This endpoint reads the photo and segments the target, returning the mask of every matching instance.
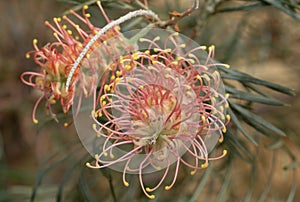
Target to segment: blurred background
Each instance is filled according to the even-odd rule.
[[[181,32],[197,41],[200,45],[216,45],[216,59],[229,64],[234,68],[263,79],[286,86],[295,90],[297,96],[288,96],[277,93],[269,92],[274,97],[291,105],[287,107],[278,107],[263,105],[255,105],[254,111],[287,133],[287,137],[280,139],[289,150],[282,149],[274,150],[268,149],[272,142],[268,138],[257,136],[257,131],[249,129],[260,144],[255,148],[249,141],[245,143],[255,156],[255,161],[248,163],[237,157],[230,159],[230,164],[224,159],[222,163],[216,163],[208,171],[192,176],[180,175],[175,187],[170,191],[160,190],[157,201],[275,201],[287,201],[294,194],[294,201],[300,200],[300,188],[295,186],[300,180],[300,176],[295,174],[299,169],[295,163],[288,169],[291,162],[290,153],[297,158],[300,153],[299,123],[300,117],[300,78],[300,21],[269,4],[253,1],[253,6],[240,9],[227,9],[231,8],[241,8],[247,1],[229,1],[200,1],[200,8],[191,15],[181,20],[178,25]],[[54,39],[50,30],[44,25],[44,21],[59,16],[75,5],[73,1],[19,0],[0,0],[0,152],[0,201],[29,201],[34,186],[38,187],[35,201],[53,201],[61,199],[63,201],[113,201],[109,186],[114,186],[118,201],[147,201],[137,185],[126,189],[121,183],[120,174],[107,170],[101,172],[85,168],[84,164],[89,158],[77,137],[74,126],[65,129],[63,122],[58,124],[49,118],[42,107],[37,110],[41,121],[38,125],[32,124],[31,115],[38,93],[20,82],[20,74],[28,70],[37,71],[37,65],[30,59],[25,58],[26,52],[33,49],[32,40],[37,37],[41,46]],[[175,10],[179,12],[184,11],[193,1],[172,1],[148,0],[149,7],[163,19],[167,20],[170,12]],[[138,4],[127,1],[103,1],[103,5],[111,19],[115,19],[131,9],[138,8]],[[102,17],[95,15],[93,19],[98,26],[105,24]],[[132,4],[132,7],[121,6]],[[282,145],[271,145],[278,148]],[[288,1],[300,5],[296,1]]]

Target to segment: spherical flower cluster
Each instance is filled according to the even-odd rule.
[[[118,57],[114,56],[111,63],[107,66],[100,80],[98,95],[95,99],[91,116],[93,120],[93,128],[99,138],[101,151],[95,155],[95,163],[87,163],[87,167],[96,168],[109,167],[123,172],[123,181],[125,186],[130,186],[126,178],[126,173],[138,173],[143,193],[150,198],[154,198],[153,192],[162,185],[173,163],[176,165],[173,180],[170,185],[164,186],[167,191],[175,184],[180,164],[191,168],[191,174],[195,174],[196,171],[207,167],[210,160],[216,160],[226,155],[226,149],[219,157],[209,157],[209,153],[216,144],[223,141],[223,135],[226,131],[226,125],[231,117],[225,113],[228,105],[221,77],[215,66],[230,67],[225,64],[216,63],[213,59],[214,55],[214,46],[209,47],[207,54],[205,46],[188,46],[189,42],[177,33],[171,33],[165,37],[160,37],[167,32],[154,29],[148,33],[160,33],[155,37],[140,37],[138,44],[139,50],[127,52]],[[154,188],[144,187],[143,174],[157,171],[165,169],[163,177]],[[193,158],[192,162],[183,158],[183,153]]]
[[[90,14],[86,12],[89,6],[84,6],[82,12],[82,16],[70,9],[70,13],[79,20],[78,24],[72,20],[68,16],[64,16],[61,18],[53,18],[54,25],[47,21],[46,20],[45,25],[51,28],[56,41],[48,44],[41,48],[37,46],[38,41],[34,38],[33,42],[34,50],[27,53],[26,56],[28,59],[32,55],[34,59],[35,63],[39,65],[39,72],[24,72],[21,76],[21,80],[26,84],[40,91],[42,94],[35,104],[32,117],[34,123],[38,123],[36,116],[36,110],[41,101],[44,99],[46,100],[46,107],[55,119],[55,114],[50,107],[58,101],[59,101],[64,113],[67,113],[72,105],[75,94],[75,84],[79,81],[81,85],[82,92],[86,95],[92,94],[96,88],[97,74],[86,76],[80,73],[80,66],[75,72],[69,87],[66,91],[66,81],[73,64],[91,38],[92,38],[102,29],[93,25],[89,20]],[[91,52],[97,46],[113,36],[119,36],[119,27],[115,26],[99,38],[90,49]],[[110,21],[104,11],[99,2],[98,3],[98,7],[109,24]],[[97,70],[88,70],[92,72]],[[83,28],[78,25],[82,24]],[[89,56],[88,52],[85,57]]]

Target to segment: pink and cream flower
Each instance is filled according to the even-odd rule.
[[[170,184],[165,186],[166,191],[171,189],[175,182],[178,174],[179,166],[184,165],[191,168],[191,174],[195,174],[197,170],[206,168],[211,160],[221,159],[226,153],[226,149],[219,157],[209,157],[209,153],[216,144],[223,141],[223,135],[226,131],[226,124],[230,121],[230,116],[226,114],[227,103],[223,84],[219,73],[216,68],[217,65],[229,67],[225,64],[216,63],[213,59],[214,55],[214,46],[208,47],[208,53],[204,51],[206,46],[193,46],[187,47],[191,41],[183,40],[179,33],[172,33],[165,37],[161,38],[166,32],[155,28],[153,33],[163,33],[155,37],[141,37],[137,44],[139,50],[128,52],[118,57],[114,56],[111,63],[107,66],[99,82],[99,90],[94,102],[93,110],[91,115],[94,123],[93,128],[99,138],[101,151],[95,155],[95,162],[86,164],[92,168],[101,168],[108,167],[123,172],[123,181],[125,186],[130,186],[126,178],[126,173],[138,173],[142,189],[146,196],[153,199],[156,195],[150,194],[161,186],[170,170],[171,165],[175,163],[175,168],[173,180]],[[157,171],[165,169],[164,174],[156,186],[152,188],[144,186],[143,174]],[[183,158],[184,153],[187,158]]]
[[[47,21],[45,23],[53,32],[56,41],[48,44],[40,48],[38,46],[38,40],[34,38],[33,43],[34,49],[26,54],[27,59],[33,56],[35,63],[39,66],[39,70],[36,72],[30,71],[22,73],[21,78],[22,82],[42,92],[34,107],[32,118],[34,123],[38,123],[36,116],[36,111],[38,106],[44,98],[46,101],[46,107],[50,112],[54,119],[56,114],[52,111],[52,105],[59,101],[64,113],[67,113],[72,105],[75,94],[75,86],[78,81],[81,83],[82,92],[86,95],[93,93],[96,87],[96,80],[97,82],[96,74],[87,77],[80,73],[80,66],[74,73],[69,87],[66,91],[66,81],[72,66],[86,45],[101,29],[101,28],[94,26],[89,19],[92,16],[86,12],[89,6],[84,6],[82,10],[82,16],[72,10],[68,11],[76,18],[78,22],[73,21],[70,17],[66,16],[53,19],[53,24]],[[104,41],[120,34],[118,26],[115,26],[99,38],[90,49],[91,52],[92,50]],[[109,24],[110,21],[99,2],[98,3],[98,7]],[[88,52],[85,57],[89,56]]]

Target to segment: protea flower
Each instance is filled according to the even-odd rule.
[[[215,66],[220,65],[230,67],[227,65],[214,62],[214,46],[208,47],[208,54],[204,51],[207,47],[195,45],[192,41],[186,40],[176,32],[163,37],[167,32],[154,29],[148,33],[160,33],[155,37],[144,37],[139,39],[139,50],[124,53],[118,58],[114,57],[101,77],[98,96],[95,100],[92,113],[93,127],[99,139],[101,150],[95,157],[95,164],[87,163],[87,167],[96,168],[110,167],[123,172],[123,182],[125,186],[130,186],[125,177],[127,173],[138,173],[142,189],[146,196],[152,199],[156,196],[150,193],[154,191],[162,185],[173,163],[176,165],[173,181],[164,188],[167,190],[171,189],[175,182],[178,174],[179,166],[184,165],[191,168],[191,174],[195,174],[197,170],[206,168],[211,160],[222,158],[226,153],[226,149],[217,157],[209,157],[209,153],[218,141],[222,142],[230,116],[226,114],[227,103],[220,75]],[[143,174],[157,171],[165,169],[163,177],[154,188],[144,187]],[[193,160],[182,158],[183,154],[190,156]]]
[[[72,105],[75,94],[75,84],[79,81],[83,93],[87,96],[94,92],[95,88],[96,88],[97,74],[90,75],[88,76],[80,74],[79,68],[74,74],[70,83],[68,90],[66,92],[66,81],[73,64],[92,37],[102,29],[95,26],[89,21],[90,14],[86,12],[89,6],[84,6],[82,10],[82,16],[70,9],[70,13],[78,19],[78,24],[66,16],[59,18],[53,18],[54,25],[47,21],[46,20],[45,25],[51,28],[56,41],[48,44],[41,48],[37,46],[38,41],[34,38],[33,42],[34,50],[27,53],[25,57],[29,58],[32,54],[36,64],[38,64],[40,69],[36,72],[24,72],[21,76],[21,80],[26,84],[42,92],[42,94],[35,104],[32,117],[34,123],[38,123],[36,116],[36,110],[41,101],[45,98],[47,108],[55,119],[55,114],[52,112],[51,105],[59,101],[62,107],[64,113],[67,113]],[[119,36],[119,27],[115,26],[99,38],[93,45],[90,50],[91,52],[97,46],[113,36]],[[98,7],[109,24],[110,21],[99,2],[98,3]],[[87,53],[84,58],[89,57],[89,53]],[[89,69],[88,71],[97,71]],[[82,23],[82,27],[78,25]]]

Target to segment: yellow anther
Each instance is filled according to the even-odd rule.
[[[112,159],[116,158],[115,157],[111,152],[110,157]]]
[[[214,95],[217,99],[219,96],[218,92],[214,92]]]
[[[57,19],[58,22],[61,22],[61,18],[59,16]]]
[[[158,63],[158,61],[154,60],[152,62],[153,66],[154,65]]]
[[[229,64],[225,64],[225,68],[230,68],[230,65]]]
[[[110,86],[107,84],[105,84],[104,87],[105,90],[108,91],[110,90]]]
[[[206,118],[203,114],[201,117],[202,122],[203,121],[207,120],[206,119]]]
[[[57,37],[58,35],[55,31],[53,34],[54,37]]]
[[[107,41],[105,39],[102,43],[105,45],[107,45]]]
[[[152,66],[148,66],[148,70],[152,70],[154,68]]]
[[[97,154],[94,155],[95,159],[99,159],[99,155]]]
[[[231,118],[231,117],[228,113],[226,116],[227,121],[228,120],[232,119]]]
[[[201,168],[207,168],[209,164],[207,163],[209,162],[205,162],[205,163],[201,165]]]
[[[226,93],[225,96],[227,99],[231,96],[230,95],[229,93]]]
[[[154,199],[155,197],[155,195],[150,195],[149,197],[150,199]]]
[[[116,76],[119,77],[122,75],[122,72],[118,70],[117,72],[116,70]]]
[[[86,10],[88,9],[88,5],[84,5],[83,9]]]
[[[224,114],[221,114],[221,120],[223,120],[224,122],[225,118]]]
[[[56,22],[57,20],[56,16],[55,18],[54,16],[53,21]]]
[[[155,54],[151,55],[150,56],[151,59],[154,59],[158,56]]]
[[[164,53],[168,53],[172,51],[169,47],[168,49],[163,50]]]
[[[104,95],[102,95],[100,98],[101,102],[102,101],[107,97]]]
[[[180,46],[181,48],[185,48],[186,46],[186,44],[181,44]]]
[[[102,101],[102,105],[104,106],[108,103],[106,101]]]
[[[179,60],[179,61],[185,59],[183,57],[179,56],[178,55],[176,59]]]
[[[178,65],[178,61],[174,61],[170,64]]]
[[[198,76],[197,74],[196,79],[201,80],[201,76],[199,74]]]
[[[102,117],[102,113],[100,112],[97,113],[98,117]]]
[[[72,31],[71,30],[67,30],[68,34],[71,35],[72,35]]]
[[[116,78],[115,81],[116,83],[120,82],[121,79],[120,78]]]
[[[180,34],[178,32],[174,32],[173,34],[174,36],[178,36]]]
[[[144,53],[148,55],[150,52],[149,50],[146,50]]]
[[[112,81],[116,78],[115,75],[112,75],[110,79]]]
[[[223,150],[223,155],[227,155],[228,151],[227,150]]]
[[[216,77],[218,77],[219,76],[219,72],[218,71],[214,71],[212,75]]]
[[[227,101],[225,104],[225,108],[229,108],[229,103]]]
[[[223,127],[222,132],[224,133],[228,132],[227,131],[226,127]]]
[[[75,25],[75,28],[78,29],[81,27],[79,25]]]
[[[215,48],[214,44],[213,46],[212,44],[209,48],[209,51],[213,51]]]
[[[64,123],[64,127],[68,127],[69,124],[68,123]]]
[[[217,141],[220,143],[224,142],[223,141],[223,138],[221,138]]]
[[[37,119],[33,119],[33,123],[36,124],[38,124],[38,120]]]
[[[144,86],[140,85],[142,86],[139,86],[140,89],[144,89]]]
[[[195,64],[195,60],[191,59],[189,59],[189,61],[191,64]]]
[[[136,60],[140,59],[140,55],[138,53],[134,53],[132,56],[134,60]]]
[[[124,186],[128,187],[129,185],[130,184],[126,181],[123,182]]]
[[[86,13],[85,15],[88,19],[89,17],[90,19],[91,15],[90,13]]]
[[[67,29],[67,25],[63,25],[62,27],[65,31]]]
[[[153,41],[156,41],[160,40],[160,36],[156,36],[158,37],[155,37]]]
[[[216,102],[216,101],[215,97],[212,97],[211,100],[214,105]]]
[[[139,39],[140,42],[143,42],[147,39],[142,38]]]
[[[191,170],[190,175],[194,175],[196,172],[197,171],[192,171]]]
[[[165,186],[165,190],[170,190],[172,188],[169,186]]]
[[[131,70],[132,67],[129,65],[125,65],[125,67],[128,71]]]
[[[153,48],[154,52],[158,52],[162,49],[154,48],[154,50]]]
[[[203,76],[209,83],[210,79],[209,76],[207,74],[203,74]]]
[[[91,167],[91,165],[88,161],[86,164],[87,167]]]
[[[206,50],[208,48],[206,46],[202,46],[200,47],[202,50]]]
[[[170,76],[171,75],[167,74],[165,76],[166,79],[170,78]]]
[[[190,86],[186,86],[186,89],[189,90],[193,87]]]
[[[109,153],[105,152],[102,154],[106,157],[109,155],[107,154]]]
[[[219,108],[222,113],[224,111],[224,107],[222,106],[219,107]]]
[[[89,58],[90,56],[90,54],[88,52],[86,55],[86,58]]]
[[[35,46],[38,42],[38,40],[37,39],[33,39],[33,43]]]
[[[92,127],[95,131],[97,126],[96,124],[92,124]]]
[[[28,60],[30,58],[30,54],[28,53],[27,52],[25,56]]]
[[[146,191],[149,192],[153,191],[148,187],[146,187]]]
[[[196,56],[195,55],[191,53],[190,54],[189,52],[188,57],[192,58]]]
[[[170,68],[166,68],[166,71],[171,72],[173,70]]]
[[[193,94],[189,91],[186,92],[187,96],[191,97],[192,95]]]

